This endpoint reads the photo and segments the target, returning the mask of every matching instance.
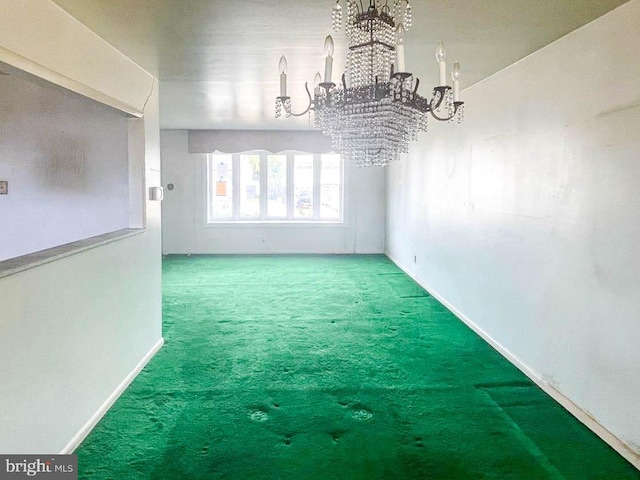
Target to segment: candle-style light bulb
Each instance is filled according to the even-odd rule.
[[[314,78],[314,89],[318,87],[322,81],[322,79],[320,73],[321,72],[317,72]]]
[[[331,35],[328,35],[325,40],[324,45],[324,49],[325,55],[330,57],[333,55],[334,51],[334,43],[332,38]]]
[[[455,81],[459,80],[461,72],[460,66],[459,62],[455,62],[453,67],[451,76],[453,81]]]
[[[452,71],[451,77],[453,81],[453,101],[455,102],[459,101],[459,82],[461,71],[460,64],[456,61],[453,66]]]
[[[404,48],[405,40],[405,31],[404,27],[400,22],[396,29],[396,37],[397,41],[396,50],[396,68],[397,72],[406,72],[405,57],[405,52]]]
[[[287,77],[286,73],[287,69],[287,63],[286,59],[283,54],[279,62],[280,78],[280,97],[286,97],[287,83]]]
[[[440,86],[445,86],[447,81],[446,78],[446,61],[445,63],[446,55],[446,50],[443,42],[441,41],[437,44],[436,53],[436,59],[438,63],[439,69],[439,81]]]
[[[331,79],[333,58],[332,56],[334,52],[334,45],[332,37],[328,35],[325,40],[324,46],[325,56],[326,54],[325,63],[325,70],[324,83],[331,83]]]
[[[438,63],[445,61],[446,57],[446,51],[444,43],[441,41],[437,44],[436,53],[436,59]]]

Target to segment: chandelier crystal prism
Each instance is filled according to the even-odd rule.
[[[362,0],[346,0],[345,31],[349,46],[345,70],[340,79],[340,87],[332,82],[334,44],[331,35],[325,38],[325,64],[324,79],[317,73],[314,82],[313,96],[305,82],[309,102],[307,108],[300,113],[292,113],[291,99],[287,94],[287,62],[283,55],[280,60],[280,96],[276,97],[275,118],[281,117],[283,110],[286,117],[313,114],[313,124],[332,140],[332,147],[347,161],[352,161],[358,166],[385,166],[409,151],[409,142],[417,140],[418,132],[426,131],[429,117],[439,121],[464,121],[464,103],[459,100],[460,65],[456,62],[452,70],[453,88],[447,84],[445,48],[441,41],[437,46],[436,57],[439,69],[439,86],[434,87],[429,99],[418,94],[419,79],[405,69],[405,32],[411,29],[412,17],[411,7],[408,0],[370,0],[368,8]],[[333,29],[340,32],[343,22],[343,11],[341,0],[337,0],[332,12]]]

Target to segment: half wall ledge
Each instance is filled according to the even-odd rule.
[[[88,238],[9,259],[0,262],[0,278],[1,278],[51,262],[117,241],[140,234],[147,230],[143,228],[127,228]]]

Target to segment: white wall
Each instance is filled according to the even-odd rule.
[[[532,371],[569,398],[632,449],[640,454],[640,347],[640,154],[640,48],[640,0],[634,0],[462,93],[468,110],[463,126],[435,125],[399,164],[392,166],[388,173],[387,251],[398,263]]]
[[[139,234],[115,241],[39,266],[0,278],[0,451],[6,453],[52,453],[73,449],[73,441],[127,377],[161,341],[161,270],[160,203],[145,201],[144,208],[136,209],[145,213],[146,230]],[[105,93],[94,89],[109,83],[109,71],[119,78],[147,78],[148,74],[121,55],[114,61],[114,50],[48,0],[31,0],[20,2],[0,0],[0,55],[5,51],[6,32],[10,31],[30,45],[23,45],[26,56],[16,63],[32,62],[37,70],[47,69],[52,79],[60,76],[93,90],[101,99],[108,95],[114,105],[130,99],[137,104],[139,99],[124,82],[114,82]],[[129,153],[129,166],[133,171],[143,164],[146,185],[138,190],[140,202],[148,186],[159,185],[160,179],[158,88],[144,93],[149,96],[143,119],[128,120],[129,139],[123,146]],[[66,33],[55,38],[56,49],[48,50],[51,43],[32,30],[34,22],[46,23],[51,29]],[[77,41],[91,46],[91,62],[86,62],[78,52]],[[30,50],[46,53],[46,68],[38,64],[38,57],[27,55]],[[15,3],[20,3],[21,24],[9,14],[15,10]],[[94,61],[102,66],[98,69],[93,68]],[[6,113],[0,105],[0,116]],[[31,128],[31,120],[23,128]]]
[[[52,0],[0,0],[0,60],[15,67],[87,97],[139,117],[141,117],[155,81],[152,75],[140,68],[131,60],[109,45],[100,37],[72,17]]]
[[[0,450],[9,453],[29,453],[60,452],[80,430],[161,336],[157,301],[159,285],[154,277],[156,258],[143,252],[153,245],[143,233],[0,279],[0,302],[2,306],[0,348],[0,401]]]
[[[162,170],[165,199],[163,203],[163,253],[382,253],[384,248],[385,202],[385,169],[359,169],[347,164],[345,170],[345,223],[340,225],[260,224],[243,224],[223,226],[207,226],[205,220],[205,154],[188,154],[188,132],[183,130],[162,130],[161,135]],[[176,188],[172,191],[166,190],[167,183],[173,183]]]
[[[110,108],[59,88],[53,88],[28,76],[16,74],[3,76],[0,85],[0,96],[3,100],[0,118],[0,180],[9,181],[9,195],[0,195],[0,261],[62,244],[129,227],[129,201],[128,130],[126,117]]]

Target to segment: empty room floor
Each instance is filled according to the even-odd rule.
[[[77,450],[81,479],[263,479],[267,480],[362,479],[640,479],[640,473],[551,399],[384,256],[167,256],[163,263],[164,346]]]

